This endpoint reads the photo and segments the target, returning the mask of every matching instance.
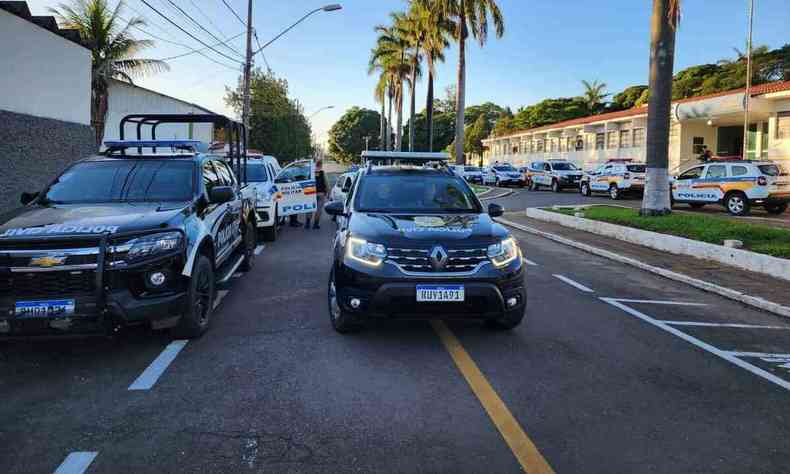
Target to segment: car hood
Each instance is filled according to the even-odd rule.
[[[20,208],[0,218],[0,239],[42,235],[55,236],[82,235],[103,233],[107,232],[112,234],[148,230],[160,227],[170,227],[174,221],[178,221],[181,214],[185,215],[190,212],[190,203],[109,203],[105,204],[35,205]]]
[[[582,175],[582,171],[578,170],[556,170],[554,171],[557,175],[562,176],[580,176]]]
[[[504,227],[492,220],[488,214],[453,214],[449,215],[417,214],[355,213],[350,224],[350,230],[352,234],[368,240],[387,245],[410,242],[421,243],[436,243],[450,241],[455,241],[461,244],[489,244],[508,237],[508,232]]]

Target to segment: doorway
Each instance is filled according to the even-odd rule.
[[[743,146],[743,126],[724,126],[718,127],[717,134],[717,143],[716,156],[742,156]]]

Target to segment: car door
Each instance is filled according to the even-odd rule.
[[[590,186],[591,190],[602,191],[607,191],[609,187],[610,176],[612,172],[612,165],[608,164],[599,167],[595,172],[594,176],[591,177]]]
[[[279,172],[275,180],[274,188],[280,216],[287,216],[314,212],[317,206],[314,162],[310,160],[301,160],[289,164]]]
[[[697,193],[694,187],[701,179],[705,168],[704,164],[690,168],[679,175],[672,186],[672,197],[677,201],[698,201]]]
[[[704,178],[698,181],[693,187],[694,192],[697,200],[708,202],[717,202],[724,198],[723,183],[728,177],[727,165],[723,164],[709,164],[705,171]]]
[[[219,160],[212,160],[213,165],[217,171],[217,175],[222,186],[228,186],[234,189],[237,198],[220,205],[225,207],[226,211],[219,221],[219,227],[215,235],[215,254],[220,265],[242,241],[241,222],[243,207],[238,180],[228,164]]]

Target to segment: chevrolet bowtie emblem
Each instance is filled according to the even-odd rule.
[[[33,257],[30,261],[30,266],[37,267],[47,268],[52,267],[63,265],[67,260],[67,256],[63,255],[45,255],[47,256]]]

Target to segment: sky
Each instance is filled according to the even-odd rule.
[[[605,82],[613,94],[631,85],[646,84],[649,64],[649,26],[651,0],[557,0],[549,2],[533,0],[497,0],[505,18],[505,35],[498,39],[491,33],[485,47],[470,41],[467,51],[467,105],[490,101],[514,110],[550,97],[567,97],[582,94],[581,79]],[[389,12],[406,9],[407,0],[335,0],[344,7],[340,11],[316,13],[264,50],[265,58],[256,55],[256,66],[267,67],[289,83],[291,96],[301,102],[308,116],[328,106],[334,107],[317,113],[311,120],[316,139],[324,143],[328,129],[350,106],[379,109],[372,96],[376,78],[367,74],[369,55],[376,38],[374,25],[387,23]],[[677,38],[675,70],[734,56],[733,47],[745,49],[747,26],[747,0],[683,0],[683,15]],[[225,86],[236,86],[241,65],[209,51],[210,56],[226,65],[222,66],[196,54],[169,61],[170,71],[137,80],[136,84],[194,103],[220,113],[234,114],[224,103]],[[169,3],[174,2],[219,38],[225,39],[243,32],[245,27],[220,0],[147,0],[151,5],[207,43],[218,42],[203,31],[189,25]],[[263,44],[310,10],[329,4],[331,0],[253,0],[253,23]],[[754,43],[775,48],[790,42],[790,0],[755,0]],[[199,49],[200,44],[168,23],[140,0],[127,0],[123,17],[143,16],[149,24],[144,29],[164,39]],[[447,51],[447,61],[437,69],[436,91],[442,97],[446,87],[455,83],[459,51],[454,47]],[[156,46],[141,53],[139,57],[164,58],[190,51],[183,47],[156,40]],[[47,14],[47,9],[67,0],[27,0],[33,14]],[[245,20],[247,0],[225,0]],[[423,80],[417,86],[417,111],[424,109],[426,86]],[[240,53],[244,51],[244,34],[229,44]],[[148,37],[138,30],[137,37]],[[231,57],[233,53],[219,47]]]

